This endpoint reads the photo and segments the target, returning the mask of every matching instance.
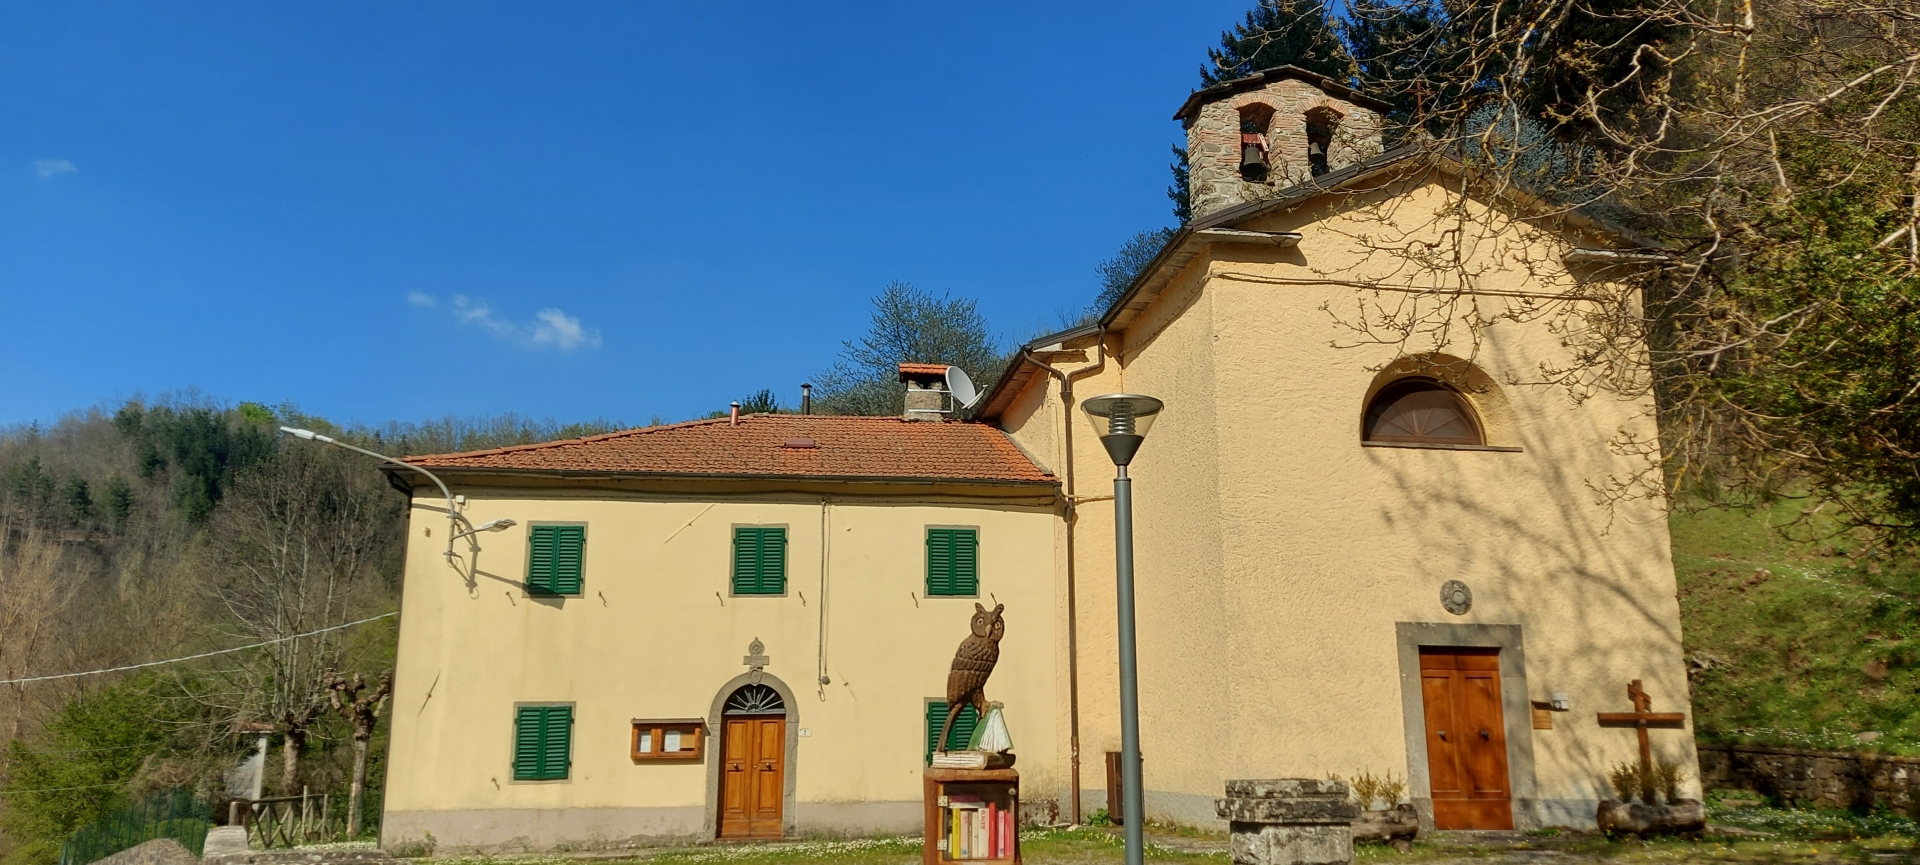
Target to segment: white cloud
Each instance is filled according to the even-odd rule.
[[[43,179],[50,179],[64,174],[77,173],[78,169],[74,163],[65,159],[41,159],[33,162],[33,169],[38,176]]]
[[[537,345],[552,345],[562,352],[570,351],[582,346],[598,348],[601,342],[598,332],[584,330],[579,319],[568,315],[556,308],[548,308],[538,311],[532,334],[532,342]]]
[[[411,291],[407,297],[408,303],[412,306],[420,308],[433,308],[437,306],[438,300],[432,295],[417,291]]]
[[[579,318],[568,315],[556,308],[546,308],[539,311],[532,321],[523,323],[511,321],[495,314],[488,303],[461,295],[454,295],[449,305],[454,320],[461,325],[473,327],[497,339],[524,347],[540,349],[550,348],[563,352],[570,352],[580,348],[599,348],[602,340],[598,331],[584,327]],[[416,307],[438,305],[433,297],[416,292],[408,298]],[[427,302],[422,304],[417,298],[424,298]]]

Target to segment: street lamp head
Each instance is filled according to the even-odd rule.
[[[1102,442],[1116,466],[1128,466],[1139,448],[1147,432],[1164,405],[1159,399],[1143,395],[1122,393],[1099,396],[1085,400],[1082,405]]]
[[[328,437],[309,430],[283,426],[279,428],[281,432],[292,435],[303,440],[318,441],[328,443],[334,443],[334,440]]]
[[[515,520],[511,519],[501,518],[478,526],[473,530],[476,532],[497,532],[504,531],[511,528],[517,524]]]

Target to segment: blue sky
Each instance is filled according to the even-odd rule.
[[[1195,83],[1206,50],[1252,1],[989,3],[356,3],[292,4],[11,2],[0,9],[0,426],[53,418],[76,408],[191,388],[223,401],[291,402],[340,422],[516,412],[559,419],[691,417],[765,386],[788,399],[865,327],[869,298],[892,279],[975,299],[1008,342],[1055,328],[1095,294],[1094,266],[1136,231],[1169,224],[1167,149],[1181,134],[1169,117]]]

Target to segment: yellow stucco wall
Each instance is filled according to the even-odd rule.
[[[1421,776],[1404,697],[1420,683],[1404,677],[1398,623],[1520,627],[1525,669],[1503,669],[1504,686],[1536,701],[1565,691],[1574,709],[1554,715],[1555,730],[1529,731],[1525,717],[1507,724],[1532,757],[1512,765],[1519,824],[1589,822],[1607,764],[1634,757],[1633,731],[1597,728],[1594,712],[1627,710],[1626,682],[1642,678],[1660,710],[1687,709],[1678,611],[1664,515],[1645,500],[1601,505],[1589,487],[1644,467],[1607,446],[1622,430],[1653,437],[1650,398],[1599,393],[1578,401],[1557,385],[1532,385],[1543,365],[1572,363],[1563,333],[1542,320],[1500,321],[1475,333],[1459,324],[1444,350],[1471,355],[1499,391],[1474,396],[1494,444],[1521,447],[1521,453],[1362,447],[1359,422],[1377,370],[1397,356],[1393,345],[1356,346],[1351,324],[1362,290],[1331,282],[1398,278],[1408,270],[1396,253],[1367,248],[1439,237],[1434,215],[1459,202],[1444,183],[1429,182],[1326,203],[1239,228],[1303,233],[1297,250],[1218,245],[1196,258],[1126,330],[1110,335],[1108,369],[1074,384],[1079,398],[1124,390],[1163,397],[1168,407],[1134,463],[1143,748],[1150,813],[1189,822],[1211,822],[1211,802],[1228,778],[1348,774],[1359,770]],[[1110,502],[1079,508],[1082,787],[1097,802],[1105,785],[1100,751],[1117,749]],[[1507,224],[1465,251],[1479,291],[1558,291],[1573,282],[1558,262],[1562,240]],[[1059,412],[1057,401],[1017,401],[1003,423],[1012,435],[1034,450],[1058,449],[1058,437],[1029,413]],[[1114,472],[1090,434],[1075,440],[1080,495],[1107,493]],[[1440,584],[1463,579],[1474,591],[1474,606],[1464,617],[1442,610]],[[1692,767],[1692,742],[1684,731],[1655,731],[1658,752]],[[1479,297],[1482,312],[1510,309],[1517,299]]]
[[[707,765],[636,765],[628,755],[631,718],[706,717],[723,685],[748,671],[741,660],[756,637],[771,660],[764,671],[792,690],[801,731],[793,773],[795,831],[806,834],[906,830],[919,823],[925,698],[943,699],[949,662],[968,629],[976,598],[925,598],[925,527],[974,526],[980,530],[980,602],[1006,604],[1007,631],[987,696],[1005,704],[1029,798],[1051,796],[1061,784],[1056,749],[1055,515],[1045,506],[898,499],[838,500],[765,494],[736,501],[655,500],[638,493],[468,489],[467,516],[477,524],[505,516],[521,524],[506,533],[485,535],[473,586],[441,560],[447,523],[436,503],[420,498],[411,521],[383,832],[389,847],[433,836],[442,850],[539,848],[650,837],[699,837],[710,811]],[[573,772],[565,782],[514,782],[510,768],[515,703],[574,702]],[[527,525],[536,522],[580,522],[588,525],[582,596],[560,599],[528,597],[523,587]],[[788,526],[788,592],[784,597],[730,596],[731,527],[744,524]],[[822,593],[826,613],[825,670],[832,684],[820,687]],[[821,586],[824,519],[827,580]]]

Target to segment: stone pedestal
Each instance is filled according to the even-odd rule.
[[[1346,782],[1309,779],[1228,780],[1225,797],[1216,801],[1216,813],[1230,822],[1230,848],[1234,865],[1346,865],[1353,860],[1353,822],[1359,813],[1358,806],[1349,801]]]

